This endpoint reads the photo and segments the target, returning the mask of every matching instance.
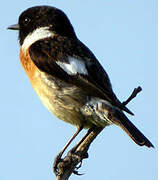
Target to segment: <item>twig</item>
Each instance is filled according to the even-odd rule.
[[[135,88],[130,96],[126,101],[122,102],[122,103],[125,107],[132,99],[136,97],[138,93],[142,91],[142,89],[139,85],[137,88]]]

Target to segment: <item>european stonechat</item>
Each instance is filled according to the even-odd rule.
[[[18,23],[7,28],[19,31],[20,55],[21,63],[35,91],[45,106],[56,116],[60,119],[76,126],[77,127],[77,131],[62,151],[61,155],[70,143],[84,127],[90,129],[93,127],[104,127],[111,124],[115,124],[119,126],[133,139],[135,143],[141,146],[154,147],[150,141],[131,123],[124,113],[124,111],[132,115],[134,114],[119,101],[113,91],[109,78],[107,74],[92,52],[77,38],[73,27],[64,12],[54,7],[46,6],[36,6],[26,10],[20,15]]]

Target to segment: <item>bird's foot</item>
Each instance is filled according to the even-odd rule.
[[[82,153],[79,151],[76,152],[76,149],[78,148],[75,147],[71,149],[68,153],[68,155],[69,157],[77,159],[77,160],[79,163],[75,168],[75,170],[73,172],[74,174],[79,175],[84,175],[80,173],[79,174],[78,169],[80,169],[82,166],[82,160],[86,158],[88,158],[88,154],[86,151],[83,155],[83,151]]]
[[[53,164],[53,170],[56,176],[59,175],[58,164],[63,161],[62,157],[61,159],[62,153],[59,153],[56,157]]]

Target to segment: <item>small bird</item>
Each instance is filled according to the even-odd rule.
[[[76,36],[74,29],[65,13],[57,8],[49,6],[35,6],[24,11],[19,18],[18,24],[10,26],[7,29],[19,30],[20,56],[21,63],[35,91],[43,103],[56,117],[77,127],[77,131],[63,149],[60,154],[60,157],[67,147],[83,128],[90,129],[94,127],[103,127],[113,124],[120,126],[134,141],[137,144],[141,146],[154,147],[150,141],[132,124],[123,112],[126,112],[132,115],[134,114],[122,103],[119,100],[114,93],[108,75],[94,55]]]

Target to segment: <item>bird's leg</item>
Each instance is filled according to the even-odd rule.
[[[83,128],[83,126],[79,126],[81,127],[77,128],[77,131],[75,133],[68,142],[63,148],[60,152],[56,157],[54,161],[53,168],[55,174],[57,174],[57,166],[60,161],[61,161],[61,157],[67,148],[70,144],[81,131]]]
[[[92,137],[88,137],[95,133],[95,138],[103,129],[104,128],[94,126],[90,128],[82,139],[68,152],[68,156],[72,156],[76,155],[77,158],[79,163],[79,166],[76,166],[75,170],[76,169],[75,171],[74,169],[74,174],[81,175],[78,173],[78,169],[82,166],[82,160],[86,158],[88,158],[88,152],[87,152],[89,148],[89,146],[91,143],[92,142],[88,139]],[[83,152],[83,149],[84,145],[82,144],[86,144],[86,149],[85,147]]]
[[[91,132],[93,129],[94,128],[90,128],[85,135],[86,136],[83,136],[81,140],[68,152],[71,153],[71,154],[75,152],[76,150],[87,137]]]

